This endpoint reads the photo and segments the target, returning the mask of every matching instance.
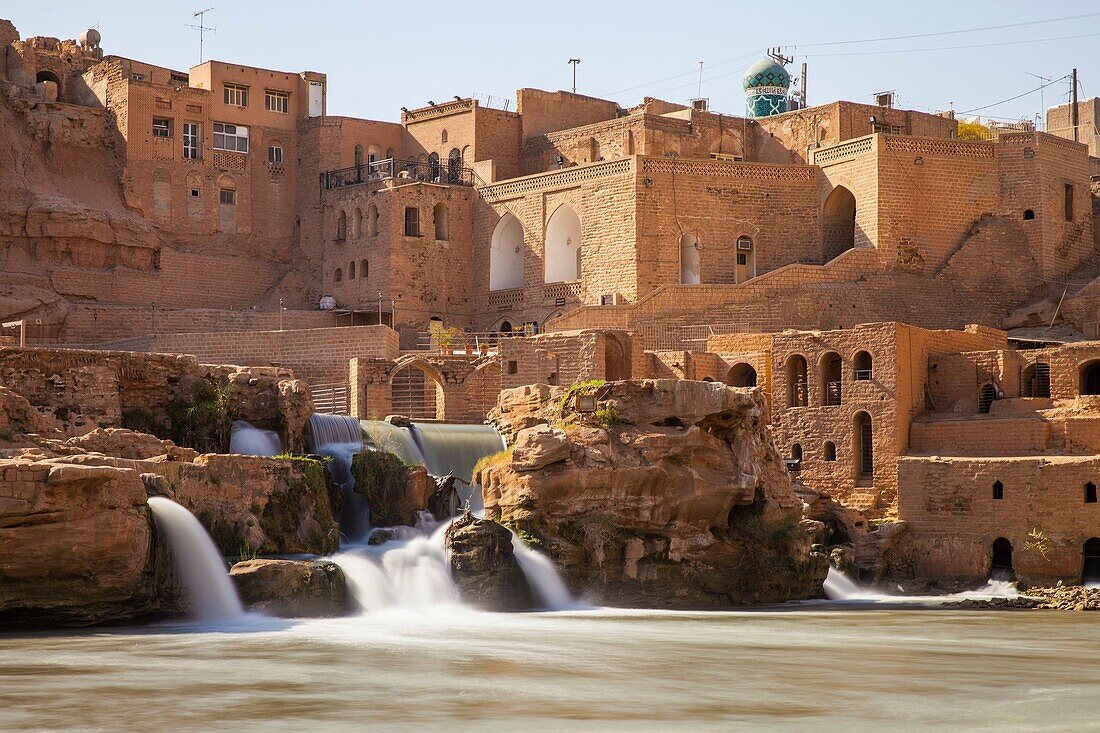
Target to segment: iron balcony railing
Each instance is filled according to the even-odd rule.
[[[434,162],[421,162],[414,160],[403,160],[393,158],[327,171],[320,174],[322,188],[328,190],[396,178],[450,185],[473,186],[475,180],[473,170],[461,165],[460,161],[455,160]]]
[[[872,377],[872,370],[868,369],[857,369],[854,373],[855,381],[871,381]]]
[[[825,399],[824,404],[827,406],[837,406],[841,404],[841,396],[842,394],[840,381],[834,381],[826,383]]]

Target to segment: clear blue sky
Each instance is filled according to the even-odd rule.
[[[645,94],[682,102],[696,95],[698,61],[705,61],[702,91],[717,112],[743,113],[740,73],[768,47],[782,44],[795,59],[791,73],[808,60],[810,104],[836,100],[870,101],[874,91],[896,89],[900,106],[931,111],[976,109],[1035,89],[1041,83],[1026,72],[1056,79],[1078,66],[1083,99],[1100,93],[1100,15],[995,30],[873,43],[814,46],[810,44],[968,29],[1100,12],[1100,3],[970,2],[935,0],[896,4],[798,0],[745,3],[740,1],[616,2],[561,0],[367,2],[363,0],[162,2],[39,0],[6,4],[0,15],[12,19],[24,38],[35,35],[75,37],[86,27],[98,25],[105,51],[183,70],[198,62],[198,33],[186,27],[193,11],[213,5],[206,22],[218,29],[206,39],[207,58],[290,71],[313,70],[329,74],[329,113],[388,120],[398,120],[399,109],[471,94],[513,97],[517,88],[569,89],[571,82],[568,57],[580,57],[577,91],[633,104]],[[1009,118],[1032,117],[1041,109],[1039,92],[980,112]],[[1068,83],[1049,86],[1044,93],[1046,106],[1066,100]],[[898,50],[969,46],[969,48],[902,53]],[[1049,38],[1058,40],[1010,45],[986,45]]]

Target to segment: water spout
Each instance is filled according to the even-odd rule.
[[[192,612],[197,619],[205,621],[229,619],[243,614],[243,608],[232,582],[228,576],[224,561],[207,532],[198,521],[186,508],[164,497],[149,497],[148,502],[157,523],[167,536],[175,565],[181,574],[184,586],[192,603]]]
[[[278,434],[274,431],[256,428],[246,421],[233,421],[230,442],[230,453],[244,455],[267,456],[275,456],[283,452],[282,445]]]
[[[543,610],[562,610],[574,605],[574,601],[561,577],[547,556],[531,548],[513,533],[512,544],[515,557],[526,578],[528,584]]]

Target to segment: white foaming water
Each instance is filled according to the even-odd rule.
[[[1019,594],[1014,584],[1010,580],[991,578],[983,587],[958,593],[942,595],[894,595],[863,587],[834,567],[830,566],[823,588],[827,598],[832,601],[857,601],[880,602],[899,604],[907,603],[930,604],[942,603],[958,600],[987,600],[995,598],[1017,598]]]
[[[279,436],[275,431],[259,429],[244,421],[233,421],[230,442],[230,453],[243,455],[274,456],[282,453],[282,446]]]
[[[364,612],[375,612],[391,608],[406,608],[419,609],[460,604],[459,592],[450,575],[450,562],[445,546],[444,534],[450,522],[438,524],[423,522],[417,527],[393,528],[399,535],[393,540],[377,546],[358,545],[331,558],[344,572],[353,597]]]
[[[362,431],[358,419],[343,415],[336,415],[321,413],[313,413],[310,418],[308,424],[311,444],[315,452],[324,445],[346,443],[363,443]]]
[[[574,601],[558,572],[548,557],[529,547],[513,532],[512,545],[516,559],[526,578],[528,584],[541,608],[547,610],[563,610],[573,605]]]
[[[830,566],[823,587],[826,596],[829,600],[840,601],[865,600],[881,600],[891,597],[887,595],[861,586],[835,567]]]
[[[979,588],[948,595],[947,598],[954,599],[975,599],[979,600],[997,598],[1015,598],[1019,596],[1019,592],[1013,582],[1005,579],[991,578],[986,584]]]
[[[181,574],[184,586],[191,600],[193,615],[203,621],[229,619],[243,614],[243,608],[235,589],[227,573],[225,563],[209,535],[198,521],[186,508],[164,497],[149,497],[148,503],[159,526],[167,536],[174,562]]]

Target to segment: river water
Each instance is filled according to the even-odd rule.
[[[1100,731],[1100,619],[1086,613],[859,608],[820,603],[763,611],[716,613],[678,613],[602,610],[531,614],[487,614],[455,606],[416,611],[405,608],[333,620],[288,621],[249,616],[214,627],[175,625],[64,634],[0,635],[0,730],[29,730],[542,731]]]

